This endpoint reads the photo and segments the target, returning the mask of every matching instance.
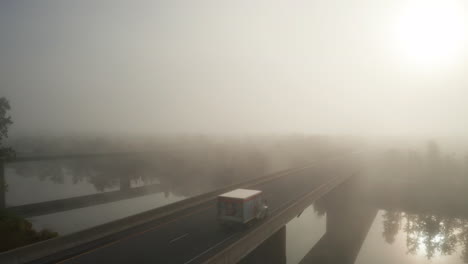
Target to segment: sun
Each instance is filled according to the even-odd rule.
[[[396,52],[397,57],[402,57],[405,63],[408,63],[423,67],[429,67],[440,66],[452,63],[461,56],[462,51],[465,44],[466,34],[465,20],[463,9],[463,2],[455,0],[426,0],[422,1],[416,0],[410,1],[402,8],[396,18],[393,29],[394,41],[392,45]]]

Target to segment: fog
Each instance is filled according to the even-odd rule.
[[[1,0],[0,5],[0,216],[0,259],[70,263],[200,263],[232,249],[223,261],[239,260],[243,263],[317,263],[327,259],[327,263],[468,263],[468,124],[462,120],[467,112],[468,2],[460,0],[330,0],[326,1],[282,0],[185,0]],[[12,249],[40,241],[37,252]],[[248,197],[228,196],[231,191],[256,194]]]
[[[464,99],[468,96],[466,70],[466,3],[459,1],[380,1],[370,0],[336,1],[141,1],[16,1],[9,0],[0,2],[0,95],[9,98],[12,107],[11,114],[15,123],[11,128],[11,135],[114,134],[192,133],[288,133],[451,136],[468,133],[468,126],[459,120],[468,109]]]

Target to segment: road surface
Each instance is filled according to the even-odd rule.
[[[227,230],[220,227],[216,219],[216,200],[214,199],[194,207],[181,211],[174,215],[159,219],[94,242],[38,260],[32,263],[112,263],[178,263],[182,264],[201,263],[216,252],[227,246],[248,230]],[[272,216],[280,208],[286,205],[295,199],[313,190],[333,177],[332,170],[321,167],[313,167],[303,171],[297,172],[249,187],[250,188],[264,191]]]

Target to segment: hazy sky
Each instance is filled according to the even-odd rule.
[[[468,132],[468,124],[465,120],[468,106],[466,33],[468,29],[467,4],[463,1],[344,0],[302,1],[205,0],[190,1],[71,0],[41,1],[1,0],[0,8],[0,96],[5,96],[11,101],[14,133],[52,132],[56,133],[127,132],[205,132],[209,133],[238,132],[263,133],[267,132],[410,134],[459,134]]]

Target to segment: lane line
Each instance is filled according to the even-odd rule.
[[[105,248],[115,244],[129,239],[149,232],[159,228],[170,223],[177,221],[181,219],[209,209],[215,207],[211,205],[181,216],[166,222],[161,223],[149,229],[136,233],[127,236],[117,240],[107,243],[101,245],[81,253],[62,260],[55,264],[61,264],[74,259],[93,252],[103,248]],[[314,164],[300,169],[294,170],[288,172],[282,173],[274,177],[262,182],[251,184],[246,185],[246,187],[251,187],[265,184],[291,174],[293,174],[308,168],[317,166]],[[218,243],[209,249],[210,250],[233,236],[234,234]],[[202,254],[206,253],[209,250],[205,250]],[[197,255],[194,259],[198,257]]]
[[[62,260],[58,262],[55,263],[57,264],[61,264],[66,262],[67,261],[83,256],[103,248],[105,248],[115,244],[129,239],[157,229],[163,226],[181,219],[209,209],[215,206],[211,205],[210,205],[181,216],[166,222],[157,225],[149,229],[145,230],[141,232],[135,233],[114,241],[107,243],[101,245],[81,253]],[[273,180],[280,178],[279,176],[275,177],[268,181],[255,184],[247,185],[247,187],[249,187],[264,184]],[[282,176],[288,176],[288,172],[287,174],[281,175]]]
[[[205,254],[215,248],[229,239],[239,233],[235,232],[237,233],[234,233],[230,236],[217,243],[201,253],[197,255],[188,261],[183,264],[188,264],[203,256]],[[297,200],[300,201],[304,199],[308,196],[318,191],[322,188],[328,184],[325,183],[323,184],[311,191],[306,193],[299,196]],[[287,203],[275,209],[270,213],[272,214],[281,210],[285,210],[291,206],[289,203]],[[334,180],[333,178],[330,182]],[[296,202],[298,201],[293,201]]]
[[[93,252],[100,249],[108,247],[112,245],[129,239],[149,232],[159,228],[170,223],[177,221],[185,217],[193,215],[200,212],[205,211],[212,207],[211,205],[210,205],[194,211],[190,213],[183,215],[179,217],[166,222],[161,223],[149,229],[136,233],[127,236],[122,238],[99,246],[88,250],[84,252],[62,260],[58,262],[56,262],[56,264],[60,264],[65,262]]]
[[[298,197],[297,202],[301,201],[305,199],[309,196],[318,191],[320,191],[320,189],[334,181],[334,180],[338,178],[338,177],[331,179],[329,182],[322,184],[321,185],[310,192],[309,192]],[[291,207],[292,205],[288,203],[286,203],[284,207],[285,208],[281,208],[284,206],[281,206],[272,211],[272,215],[274,212],[281,211],[279,210],[284,211]],[[196,259],[200,257],[209,250],[206,250],[206,251],[198,255],[192,259],[188,262],[183,263],[186,264],[187,264]],[[210,250],[223,242],[225,241],[223,241],[208,249]],[[270,217],[267,221],[272,221]],[[240,243],[237,241],[233,243]],[[232,247],[232,245],[228,247]],[[243,237],[239,238],[242,239]],[[258,228],[258,227],[259,226],[255,227]],[[208,261],[210,260],[209,258]]]
[[[184,234],[169,241],[169,245],[170,244],[179,240],[189,235],[189,233],[185,233],[187,234]]]
[[[184,264],[188,264],[192,262],[198,258],[211,250],[216,247],[233,237],[233,236],[237,234],[238,233],[233,233],[233,234],[219,242],[214,245],[201,253],[191,259],[186,262],[184,262]]]

